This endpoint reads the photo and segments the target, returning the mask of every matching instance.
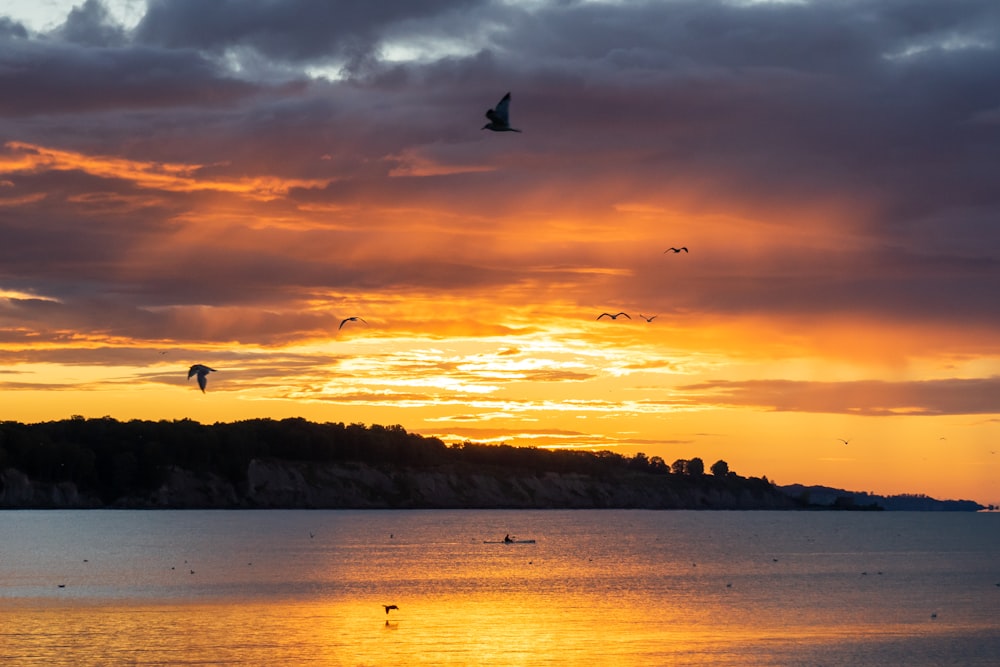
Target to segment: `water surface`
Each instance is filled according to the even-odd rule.
[[[9,665],[427,665],[996,665],[1000,649],[1000,521],[997,514],[626,511],[0,511],[0,664]],[[485,544],[509,534],[537,540],[534,544]],[[382,604],[399,605],[387,615]]]

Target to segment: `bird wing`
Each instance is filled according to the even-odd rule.
[[[598,320],[605,316],[611,317],[613,320],[615,316],[613,316],[608,313],[603,313],[596,318]]]
[[[504,125],[509,125],[509,105],[511,96],[508,91],[496,106],[493,112],[493,117],[488,112],[488,116],[492,120],[497,120]]]
[[[345,318],[347,319],[343,319],[340,323],[338,330],[342,328],[347,321],[349,321],[350,318]]]
[[[617,315],[624,315],[627,319],[631,319],[631,318],[627,313],[623,312],[619,312],[616,316],[617,318]]]
[[[207,382],[207,372],[203,371],[199,371],[197,377],[198,385],[204,394],[206,388]]]

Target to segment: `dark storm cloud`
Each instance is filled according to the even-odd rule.
[[[64,299],[122,297],[130,308],[184,304],[248,306],[321,289],[449,289],[500,286],[538,279],[542,260],[490,256],[495,221],[554,212],[567,219],[608,212],[623,201],[664,203],[676,197],[695,212],[729,211],[771,226],[775,247],[742,252],[718,234],[714,254],[699,249],[681,296],[660,264],[627,264],[633,275],[609,281],[652,307],[729,314],[840,316],[845,314],[997,324],[1000,189],[995,187],[999,150],[1000,4],[986,0],[885,0],[742,4],[706,1],[592,3],[235,1],[156,0],[131,32],[115,25],[100,2],[87,0],[48,35],[31,35],[10,19],[0,20],[0,137],[99,154],[191,164],[198,178],[280,177],[322,180],[292,187],[252,213],[238,207],[239,194],[161,191],[108,176],[67,172],[0,174],[4,198],[44,197],[0,212],[0,286]],[[419,234],[450,244],[479,233],[482,253],[447,256],[434,244],[377,263],[360,247],[398,238],[376,211],[382,206],[440,212]],[[222,199],[236,212],[223,237],[243,242],[218,252],[210,264],[195,254],[136,261],[136,253],[170,244],[174,231],[204,223],[178,220]],[[784,238],[800,224],[788,217],[834,201],[850,203],[834,242],[805,247]],[[335,211],[300,243],[252,230],[256,211],[289,218],[325,205]],[[499,137],[480,131],[483,110],[512,89],[512,117],[525,134]],[[304,67],[344,61],[365,60],[338,80],[308,80]],[[573,244],[548,265],[604,266],[605,257]],[[421,61],[387,62],[378,59],[393,40],[428,48]],[[462,47],[434,57],[432,47],[448,39]],[[99,210],[97,204],[128,200],[131,209]],[[269,67],[281,72],[286,85],[271,85]],[[420,176],[423,159],[433,175]]]
[[[257,90],[256,85],[230,77],[215,64],[193,51],[172,51],[139,46],[117,47],[95,47],[52,41],[13,39],[0,35],[0,87],[6,92],[0,99],[0,116],[29,116],[35,114],[76,114],[93,111],[113,111],[187,105],[213,106],[230,103]]]
[[[777,411],[833,413],[873,416],[914,415],[931,416],[940,415],[987,414],[997,413],[1000,394],[1000,377],[994,376],[989,378],[932,380],[907,382],[869,381],[839,382],[806,382],[785,380],[723,381],[700,383],[682,386],[680,390],[700,397],[700,402],[735,407],[751,407]]]
[[[316,2],[312,0],[219,0],[212,2],[197,0],[151,0],[146,14],[135,30],[137,41],[173,48],[193,48],[216,52],[238,47],[252,48],[268,58],[294,60],[320,59],[343,55],[358,57],[371,51],[386,26],[406,20],[432,16],[453,9],[466,9],[482,3],[466,0],[425,0],[418,2],[407,0],[342,0],[335,2]]]
[[[82,4],[71,9],[64,24],[54,33],[65,41],[86,46],[103,47],[124,45],[127,39],[126,32],[121,26],[113,22],[107,9],[99,0],[87,0]]]
[[[28,31],[21,23],[14,21],[7,17],[0,16],[0,40],[5,40],[13,38],[24,38],[28,37]]]

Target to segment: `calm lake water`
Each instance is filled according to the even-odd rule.
[[[620,511],[0,511],[0,664],[7,665],[506,665],[656,665],[963,666],[1000,664],[1000,514]],[[486,544],[507,534],[536,541],[532,544]],[[387,615],[382,604],[398,605]]]

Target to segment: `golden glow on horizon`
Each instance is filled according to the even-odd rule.
[[[849,312],[828,316],[712,307],[746,279],[766,279],[781,287],[815,271],[815,257],[838,244],[861,204],[830,202],[805,210],[774,201],[774,219],[724,203],[709,210],[697,194],[680,192],[660,200],[624,196],[612,207],[588,207],[587,192],[563,208],[548,201],[544,189],[533,191],[523,209],[486,217],[479,201],[405,203],[368,194],[369,202],[292,201],[291,190],[327,187],[332,179],[208,178],[205,165],[138,161],[9,141],[0,157],[0,204],[31,206],[45,195],[12,196],[12,177],[74,169],[110,182],[122,178],[144,193],[104,191],[66,196],[68,203],[87,211],[140,215],[170,193],[203,193],[196,205],[173,213],[162,230],[135,241],[128,259],[114,269],[141,284],[156,267],[187,267],[195,276],[211,267],[202,250],[217,246],[255,266],[285,255],[318,272],[302,278],[302,288],[230,305],[166,303],[140,309],[174,333],[130,336],[20,324],[0,330],[0,391],[8,418],[39,421],[76,415],[221,421],[262,417],[393,424],[452,442],[468,440],[561,448],[592,448],[676,458],[725,459],[738,474],[888,493],[916,492],[990,502],[1000,457],[990,454],[1000,437],[1000,419],[995,414],[933,415],[913,392],[921,381],[1000,377],[1000,344],[991,331],[894,321]],[[431,153],[393,155],[395,181],[492,169]],[[341,265],[403,272],[397,283],[414,287],[368,289],[364,280],[332,289],[329,274]],[[62,300],[3,286],[0,307],[29,317],[22,300],[62,307]],[[192,362],[217,367],[203,396],[185,374]],[[633,320],[595,321],[598,313],[628,311]],[[943,466],[940,436],[962,463]],[[681,243],[692,247],[691,255],[663,255],[663,249]],[[370,324],[337,328],[346,316],[361,316]],[[835,441],[851,433],[850,449]],[[776,222],[800,219],[792,229]],[[658,315],[647,324],[637,314]]]

